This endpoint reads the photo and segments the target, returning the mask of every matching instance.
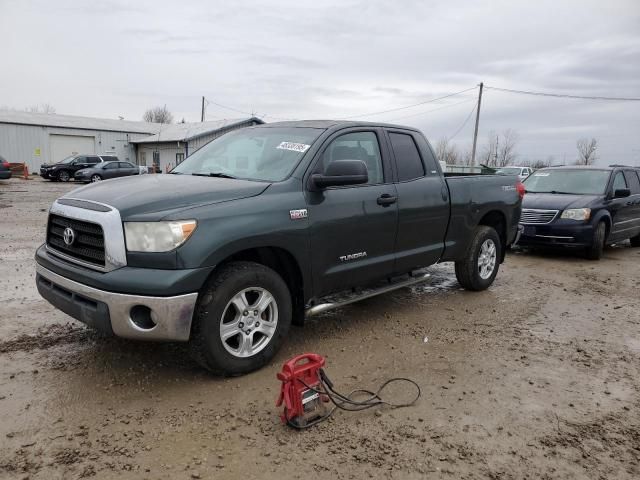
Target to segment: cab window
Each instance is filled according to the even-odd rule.
[[[632,195],[640,194],[640,183],[639,178],[637,173],[633,171],[625,171],[625,176],[630,189]]]
[[[325,150],[321,158],[321,171],[326,171],[326,169],[331,162],[341,160],[361,160],[366,164],[368,175],[368,184],[376,184],[383,183],[384,179],[382,161],[377,136],[374,132],[354,132],[339,136],[333,140]]]
[[[624,173],[620,171],[615,174],[613,185],[613,192],[615,193],[616,190],[620,189],[624,189],[628,188],[627,183],[623,174]]]
[[[392,132],[389,136],[396,160],[396,164],[398,171],[398,179],[400,182],[411,180],[425,176],[425,168],[417,148],[415,141],[411,135]]]

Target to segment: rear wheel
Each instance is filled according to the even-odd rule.
[[[587,247],[586,252],[586,258],[592,260],[598,260],[602,258],[605,243],[606,235],[606,226],[605,222],[600,221],[594,230],[592,241],[590,246]]]
[[[292,317],[292,306],[290,293],[286,284],[276,272],[265,266],[254,262],[233,262],[226,266],[208,282],[200,295],[196,309],[190,344],[193,358],[201,365],[215,374],[230,376],[245,374],[263,366],[275,355],[288,332]]]
[[[58,180],[62,181],[63,182],[67,182],[71,179],[69,171],[63,170],[58,173]]]
[[[496,231],[492,227],[486,226],[478,226],[474,233],[474,236],[464,258],[462,260],[455,262],[455,271],[458,281],[462,287],[468,290],[480,291],[489,287],[493,282],[499,270],[500,259],[502,254],[502,247],[500,239]]]

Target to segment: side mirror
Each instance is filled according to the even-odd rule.
[[[314,186],[318,189],[323,189],[332,186],[345,186],[350,185],[363,184],[368,182],[368,176],[366,164],[361,160],[338,160],[330,163],[324,174],[312,174],[311,179]]]
[[[614,198],[625,198],[630,196],[632,194],[631,193],[630,189],[626,188],[624,189],[616,189],[614,193]]]

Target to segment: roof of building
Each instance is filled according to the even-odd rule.
[[[155,143],[185,141],[215,132],[216,131],[228,129],[245,123],[254,122],[262,125],[264,121],[256,117],[246,117],[248,118],[230,119],[211,121],[162,125],[158,133],[148,137],[132,141],[132,143],[142,144],[147,143]]]
[[[153,134],[158,132],[161,126],[160,124],[151,123],[140,121],[134,121],[111,119],[106,119],[68,115],[37,113],[18,111],[14,111],[0,110],[0,123],[69,128],[87,130],[111,131],[135,133],[142,133]]]

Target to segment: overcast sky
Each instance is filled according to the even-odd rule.
[[[311,1],[124,1],[0,0],[0,29],[3,39],[0,80],[0,105],[20,109],[46,101],[56,107],[56,113],[139,120],[147,107],[166,104],[177,120],[199,121],[201,98],[275,121],[280,118],[341,118],[406,106],[476,86],[480,82],[497,87],[591,96],[640,97],[640,0],[514,1],[379,1],[371,0]],[[518,131],[520,159],[554,156],[557,162],[576,160],[575,140],[592,135],[600,141],[600,163],[640,163],[640,102],[606,102],[521,96],[486,89],[481,110],[480,143],[485,144],[488,133],[509,128]],[[421,128],[432,142],[451,136],[461,149],[468,148],[472,139],[476,90],[444,100],[394,112],[357,118],[402,123]],[[236,118],[243,115],[209,103],[206,119]]]

